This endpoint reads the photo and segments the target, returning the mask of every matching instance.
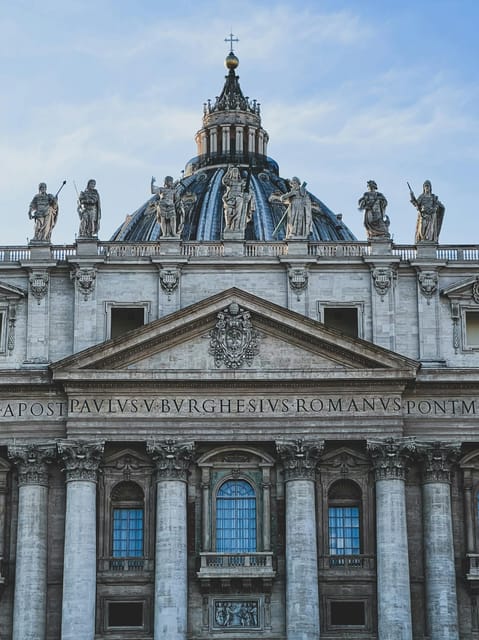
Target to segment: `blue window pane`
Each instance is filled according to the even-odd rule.
[[[356,555],[360,554],[360,532],[359,507],[329,507],[329,555]]]
[[[127,509],[115,508],[113,511],[113,536],[112,553],[113,557],[143,557],[143,509]]]
[[[247,482],[243,480],[231,480],[224,483],[220,488],[217,494],[216,507],[216,551],[221,552],[239,553],[256,551],[256,497],[253,487]]]

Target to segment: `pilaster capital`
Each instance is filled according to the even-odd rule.
[[[104,442],[66,441],[58,442],[58,451],[63,463],[63,468],[66,473],[66,481],[85,481],[96,482],[98,469],[102,458],[104,447]]]
[[[174,440],[167,440],[162,442],[151,441],[147,443],[147,451],[151,456],[155,463],[156,469],[157,482],[161,480],[177,480],[187,482],[188,473],[194,454],[194,444],[190,442],[178,442]]]
[[[417,445],[419,457],[422,463],[422,474],[424,483],[438,482],[447,483],[451,482],[451,472],[452,468],[459,458],[461,447],[460,443],[446,442],[434,441],[436,442],[418,442]]]
[[[376,481],[383,480],[405,479],[408,466],[413,454],[416,450],[416,446],[415,441],[409,438],[389,438],[381,440],[368,440],[367,445],[368,451],[371,457],[375,473],[375,477]]]
[[[8,447],[8,456],[18,468],[18,486],[34,484],[48,486],[48,465],[53,461],[56,452],[55,445],[51,444],[29,444],[25,445],[13,445]]]
[[[324,447],[324,441],[305,442],[301,439],[293,441],[281,442],[276,443],[277,452],[281,459],[284,469],[285,481],[304,479],[314,480],[320,457]]]

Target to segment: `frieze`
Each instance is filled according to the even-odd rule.
[[[0,421],[55,421],[83,417],[141,418],[150,417],[187,418],[204,418],[236,416],[266,418],[275,417],[325,417],[337,415],[365,416],[424,417],[444,418],[459,417],[476,419],[479,414],[479,397],[416,397],[409,399],[393,394],[325,394],[319,395],[306,393],[268,396],[264,395],[204,395],[192,396],[188,394],[134,395],[126,394],[98,397],[92,394],[70,397],[68,401],[54,400],[0,398]]]
[[[15,445],[8,447],[8,456],[18,468],[18,482],[19,486],[30,484],[48,485],[48,465],[55,459],[56,447],[52,444],[30,444],[28,445]]]
[[[215,629],[260,629],[259,601],[257,599],[253,600],[222,600],[214,600],[213,605],[213,622],[212,627]]]

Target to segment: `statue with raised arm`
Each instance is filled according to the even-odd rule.
[[[359,210],[364,211],[364,225],[367,231],[368,239],[376,239],[381,238],[390,239],[389,227],[390,223],[389,218],[386,214],[387,201],[384,195],[377,191],[377,183],[372,179],[367,182],[368,189],[359,200],[358,205]]]
[[[181,205],[178,198],[173,178],[167,175],[164,180],[164,187],[159,187],[155,186],[156,178],[152,177],[151,182],[151,193],[157,196],[155,203],[157,220],[160,226],[163,238],[178,238],[177,223],[177,212]]]
[[[78,205],[77,209],[80,219],[79,238],[89,238],[96,237],[98,234],[101,215],[100,197],[96,187],[96,180],[90,179],[85,190],[80,192],[78,196]]]
[[[416,227],[415,240],[416,244],[421,241],[438,242],[445,211],[444,205],[439,201],[438,196],[432,193],[432,186],[430,181],[426,180],[423,185],[423,192],[417,199],[408,183],[412,203],[418,211]]]
[[[43,182],[39,184],[39,191],[33,198],[30,204],[28,212],[29,219],[33,219],[35,222],[34,236],[33,240],[39,242],[50,242],[52,231],[56,223],[59,209],[57,197],[60,189],[55,196],[47,192],[47,184]]]
[[[312,201],[306,189],[306,183],[301,183],[298,177],[294,177],[289,181],[290,187],[290,191],[281,195],[280,201],[288,205],[286,213],[286,239],[307,239],[311,231],[312,221]]]
[[[227,236],[229,232],[235,232],[244,233],[247,224],[252,218],[253,213],[255,209],[255,202],[253,192],[249,189],[250,178],[250,174],[242,175],[239,168],[233,165],[229,165],[225,174],[222,179],[222,183],[225,188],[224,194],[222,198],[225,223],[224,231]]]

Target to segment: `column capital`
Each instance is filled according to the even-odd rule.
[[[161,480],[178,480],[186,482],[190,465],[192,461],[194,453],[194,444],[190,442],[178,442],[174,440],[168,440],[161,442],[151,441],[147,442],[147,451],[151,456],[155,463],[156,467],[157,482]]]
[[[284,468],[285,480],[307,479],[314,480],[320,457],[324,447],[324,441],[305,442],[301,439],[292,441],[276,442],[276,450],[281,459]]]
[[[381,480],[390,480],[399,479],[404,480],[410,460],[416,449],[416,445],[414,440],[410,438],[389,438],[378,440],[367,440],[367,446],[374,468],[376,481]]]
[[[104,448],[104,442],[66,441],[58,442],[58,451],[62,460],[67,482],[74,481],[84,481],[97,482],[97,472],[101,461]]]
[[[18,486],[30,484],[43,485],[48,486],[48,471],[47,467],[53,460],[56,452],[55,445],[51,444],[29,444],[25,445],[13,445],[8,447],[8,456],[18,468]]]
[[[432,442],[417,442],[418,455],[422,463],[422,474],[424,483],[437,482],[442,482],[449,483],[451,479],[451,471],[453,466],[459,458],[461,447],[460,443],[454,442],[447,442],[436,441]]]

